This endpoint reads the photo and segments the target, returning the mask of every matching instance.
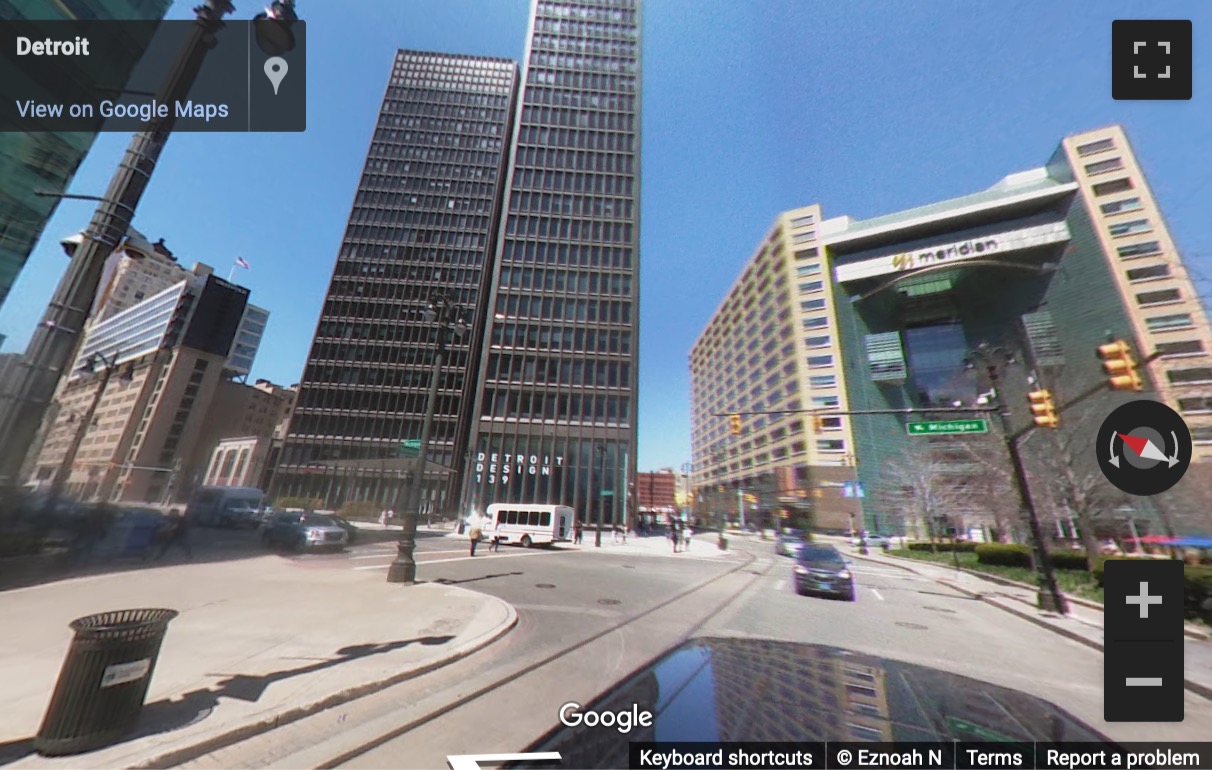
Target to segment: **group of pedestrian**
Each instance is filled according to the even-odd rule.
[[[477,547],[480,541],[486,539],[483,526],[484,520],[481,519],[471,522],[469,533],[470,545],[470,556],[475,557]],[[489,550],[499,552],[501,538],[494,531],[490,539]]]
[[[673,545],[673,552],[678,554],[680,546],[686,551],[689,550],[693,534],[693,530],[690,524],[679,519],[671,519],[669,526],[669,535]]]

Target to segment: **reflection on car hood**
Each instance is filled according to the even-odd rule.
[[[310,531],[326,533],[339,533],[344,534],[347,530],[335,525],[310,525],[304,524],[301,528],[306,531]]]
[[[629,766],[628,742],[814,741],[1107,741],[1104,736],[1058,707],[1032,695],[932,668],[832,647],[761,639],[692,639],[582,709],[600,712],[630,711],[634,705],[653,714],[653,724],[622,735],[616,728],[559,727],[525,751],[559,751],[564,767],[604,768]]]

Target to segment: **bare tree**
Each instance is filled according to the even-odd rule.
[[[957,443],[957,449],[967,461],[974,466],[968,488],[972,495],[972,506],[982,514],[983,522],[992,528],[1000,542],[1016,542],[1022,538],[1025,514],[1020,505],[1011,464],[1001,434],[966,437]]]
[[[967,508],[970,494],[966,488],[967,474],[962,473],[953,461],[941,456],[936,446],[924,441],[917,449],[900,456],[881,467],[875,497],[886,510],[902,522],[902,531],[911,532],[917,539],[925,535],[933,544],[943,537],[937,526],[940,519],[949,518],[962,508]]]

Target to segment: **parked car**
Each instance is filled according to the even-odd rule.
[[[332,517],[320,514],[292,512],[277,513],[262,532],[261,540],[266,547],[284,546],[298,552],[328,548],[340,550],[348,544],[348,533]]]
[[[860,546],[865,541],[867,547],[889,549],[892,544],[891,538],[883,535],[868,533],[864,533],[860,536],[852,537],[850,541],[853,546]]]
[[[838,550],[832,545],[805,544],[801,545],[794,570],[797,594],[803,595],[812,593],[832,595],[847,601],[855,601],[855,583],[846,561]]]
[[[803,534],[794,530],[790,530],[781,533],[777,536],[775,546],[776,553],[780,555],[795,557],[799,552],[801,547],[804,545]]]

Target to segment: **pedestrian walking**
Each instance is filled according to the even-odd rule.
[[[577,521],[574,526],[574,544],[581,544],[583,540],[583,528],[581,522]]]
[[[693,533],[693,531],[690,525],[686,524],[683,529],[682,538],[685,552],[689,550]]]
[[[618,525],[612,525],[612,539],[614,544],[618,544],[620,541],[620,529]]]
[[[478,543],[482,537],[483,531],[478,523],[473,525],[470,531],[470,555],[474,557]]]
[[[168,531],[156,559],[162,559],[172,547],[176,546],[184,552],[187,559],[192,560],[193,556],[190,540],[191,521],[177,509],[172,509],[169,513]]]
[[[494,551],[499,552],[500,540],[501,540],[500,536],[494,533],[492,536],[489,547],[490,551]]]
[[[671,521],[670,526],[670,536],[673,546],[673,551],[676,555],[678,551],[680,536],[678,525],[676,521]]]

